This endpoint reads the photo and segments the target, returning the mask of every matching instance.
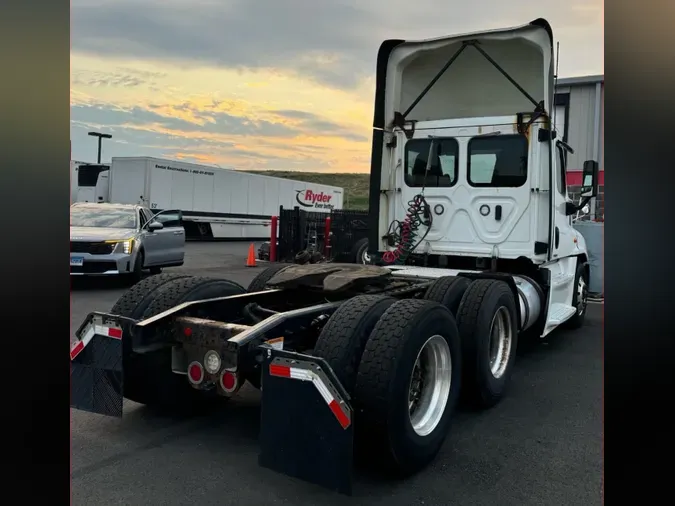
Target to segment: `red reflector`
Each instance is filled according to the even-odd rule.
[[[72,361],[84,348],[84,343],[80,340],[73,348],[70,353],[70,357]]]
[[[234,389],[236,385],[236,376],[231,372],[227,371],[223,373],[222,378],[222,385],[225,390],[229,391]]]
[[[333,400],[329,405],[329,407],[338,420],[342,427],[345,429],[351,424],[347,416],[343,412],[341,407],[337,401]]]
[[[200,383],[203,378],[203,371],[201,365],[194,363],[190,365],[188,372],[190,378],[193,383]]]
[[[190,337],[192,334],[192,329],[188,327],[187,326],[184,330],[184,334],[186,337]]]
[[[287,366],[283,366],[271,364],[269,369],[270,375],[274,376],[285,377],[290,378],[291,374],[291,368]]]
[[[120,339],[122,338],[122,330],[117,328],[109,328],[108,331],[108,336],[113,338]]]

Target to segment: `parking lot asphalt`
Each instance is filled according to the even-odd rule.
[[[406,481],[388,482],[360,471],[355,474],[354,496],[349,499],[257,466],[259,414],[259,393],[247,384],[236,398],[214,414],[184,419],[159,415],[142,406],[125,400],[125,414],[122,420],[71,410],[72,498],[73,505],[184,505],[188,504],[254,506],[266,505],[385,505],[389,506],[434,505],[547,506],[601,504],[603,427],[602,422],[602,305],[590,305],[584,328],[574,332],[556,331],[535,349],[520,353],[507,397],[493,409],[480,413],[458,412],[442,451],[431,466]],[[244,267],[248,243],[188,243],[185,266],[174,269],[191,274],[228,278],[246,285],[265,264],[254,268]],[[126,288],[114,280],[77,280],[72,290],[71,321],[73,332],[90,310],[109,310]]]

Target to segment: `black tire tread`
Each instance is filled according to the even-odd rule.
[[[364,350],[357,376],[355,403],[358,417],[357,422],[360,429],[359,442],[368,450],[362,454],[367,459],[373,459],[377,455],[377,464],[388,474],[398,476],[408,476],[427,464],[440,448],[445,437],[444,432],[432,454],[412,458],[403,455],[395,456],[394,443],[389,440],[389,419],[397,399],[392,397],[391,387],[402,361],[408,358],[404,353],[408,341],[415,336],[419,322],[437,312],[442,313],[454,324],[454,318],[447,308],[436,302],[416,299],[402,299],[390,306],[381,317],[372,332]],[[459,335],[455,327],[453,332],[459,342]],[[461,371],[461,357],[457,357],[460,362],[457,371]],[[460,353],[458,341],[457,353]]]
[[[465,399],[476,408],[487,408],[495,404],[498,400],[485,397],[478,382],[477,372],[481,358],[477,350],[478,338],[476,332],[481,308],[484,301],[491,291],[500,289],[508,291],[512,295],[510,288],[504,281],[493,279],[479,279],[472,282],[463,296],[457,315],[457,323],[461,338],[463,362],[463,386]],[[515,354],[515,345],[511,354]]]
[[[126,291],[115,303],[110,311],[113,314],[129,318],[141,317],[142,315],[135,316],[136,308],[152,294],[156,290],[167,283],[183,277],[188,277],[188,275],[170,273],[168,274],[160,274],[146,278],[135,284]]]
[[[427,289],[423,297],[425,300],[429,300],[447,305],[453,316],[457,316],[458,309],[461,302],[461,297],[457,297],[457,299],[452,301],[448,304],[446,304],[446,296],[450,290],[461,285],[465,285],[462,295],[463,295],[471,284],[469,279],[464,277],[449,276],[445,276],[435,280]]]
[[[171,281],[161,288],[153,300],[143,314],[143,318],[148,318],[167,310],[182,302],[195,289],[211,283],[220,282],[226,282],[240,288],[244,292],[246,291],[242,286],[235,282],[225,279],[205,277],[189,277],[187,278],[179,278]]]
[[[414,316],[423,308],[428,305],[438,306],[434,302],[423,300],[403,299],[390,307],[381,317],[365,347],[358,371],[357,378],[358,404],[369,407],[365,412],[364,422],[374,421],[386,415],[388,408],[388,387],[390,378],[396,368],[399,357],[398,353],[403,344],[406,328],[413,323]]]
[[[267,282],[277,273],[292,264],[281,263],[279,264],[275,264],[267,267],[254,278],[250,283],[247,290],[250,294],[251,293],[257,292],[265,290]]]
[[[326,360],[333,370],[338,378],[349,394],[353,395],[358,370],[362,355],[372,329],[364,328],[368,317],[374,313],[378,314],[378,318],[397,300],[391,297],[376,295],[361,295],[348,300],[340,306],[323,328],[312,353]]]

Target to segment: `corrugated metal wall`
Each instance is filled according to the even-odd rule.
[[[596,103],[598,99],[597,82],[560,84],[556,89],[556,116],[565,115],[564,128],[567,136],[565,140],[576,152],[568,156],[568,172],[581,171],[585,160],[595,159],[599,162],[600,170],[604,172],[603,141],[604,83],[600,83],[599,108]],[[593,199],[591,214],[588,218],[595,220],[604,220],[604,184],[601,184],[597,198]],[[580,188],[569,185],[568,177],[568,191],[573,198]],[[556,118],[556,125],[560,129],[563,123]],[[598,135],[596,152],[596,128],[599,128]],[[599,125],[596,121],[596,114],[599,114]],[[567,107],[567,114],[563,113]]]
[[[567,142],[576,151],[568,158],[568,170],[581,170],[584,161],[595,158],[594,148],[595,139],[596,85],[592,84],[565,86],[559,86],[555,92],[559,95],[569,94],[569,104],[568,135]],[[600,163],[602,169],[602,128],[600,134]],[[601,101],[604,97],[604,86],[601,88]]]

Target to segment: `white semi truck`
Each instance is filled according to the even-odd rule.
[[[146,404],[185,409],[233,396],[245,380],[261,389],[260,465],[346,493],[351,491],[351,463],[355,452],[378,468],[404,477],[432,462],[450,431],[458,401],[488,410],[507,395],[519,344],[544,338],[560,326],[575,330],[585,323],[589,269],[585,239],[572,227],[571,218],[598,190],[598,163],[585,161],[581,203],[572,203],[565,188],[565,163],[571,147],[562,142],[552,120],[554,79],[553,31],[547,20],[539,19],[522,26],[419,41],[387,40],[378,54],[371,173],[369,258],[373,264],[270,265],[246,289],[231,281],[192,277],[150,277],[122,296],[108,313],[91,313],[81,326],[71,352],[74,408],[121,417],[123,397]]]
[[[334,209],[342,209],[344,189],[337,187],[254,174],[228,169],[148,157],[113,157],[110,165],[92,164],[80,165],[74,168],[76,173],[75,202],[105,202],[142,205],[154,211],[169,209],[181,210],[188,238],[218,239],[262,239],[270,237],[270,217],[278,214],[281,205],[285,208],[299,207],[305,210],[328,213]]]

